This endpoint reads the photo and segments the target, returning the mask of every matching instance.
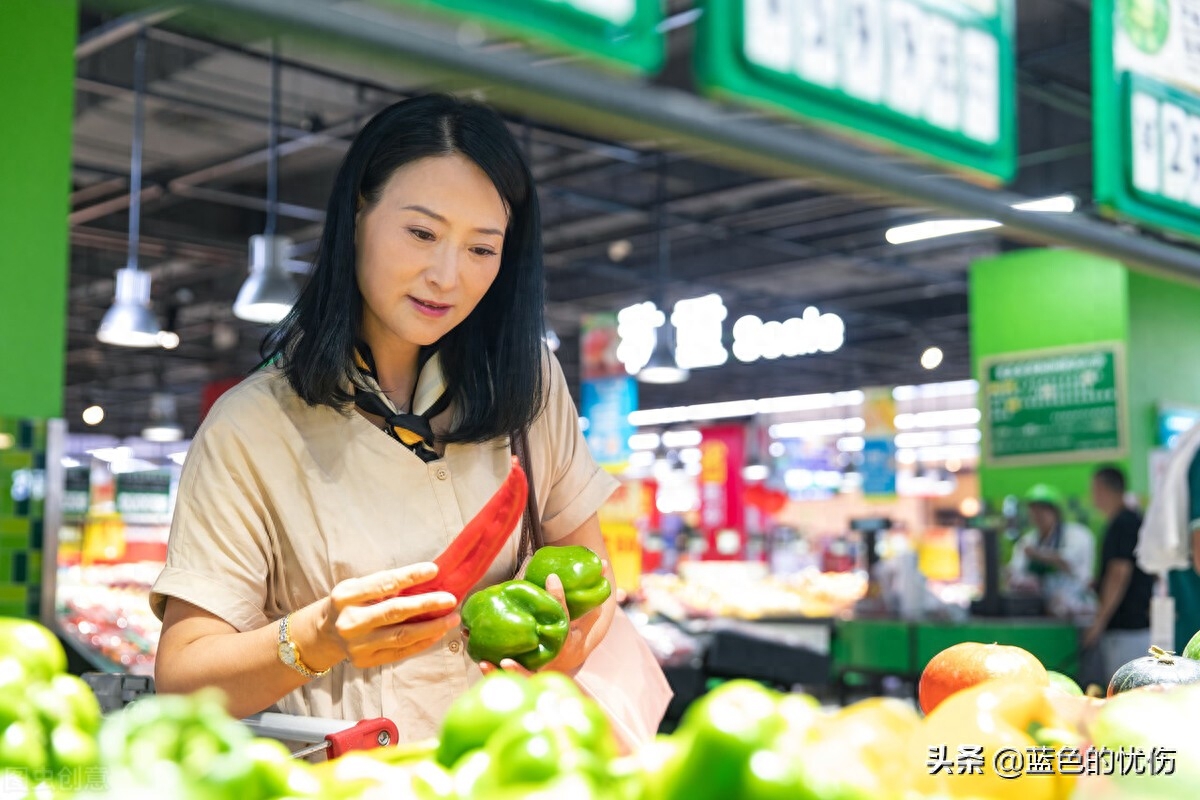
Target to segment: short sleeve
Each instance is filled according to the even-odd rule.
[[[535,476],[538,486],[548,486],[548,495],[540,499],[544,538],[547,543],[552,543],[570,534],[597,512],[618,485],[617,480],[599,466],[592,456],[580,429],[578,411],[570,396],[564,375],[556,358],[552,354],[549,358],[547,404],[542,417],[531,432],[531,449],[544,448],[541,463],[547,471],[547,477]],[[535,443],[532,436],[540,431],[542,442]]]
[[[150,607],[161,620],[168,596],[187,601],[225,620],[240,631],[256,629],[268,623],[265,613],[268,569],[271,554],[261,485],[252,459],[232,421],[218,414],[223,410],[219,403],[191,444],[181,476],[169,540],[166,564],[151,591]]]
[[[1135,552],[1138,540],[1140,524],[1140,518],[1130,513],[1126,513],[1121,515],[1113,530],[1114,540],[1110,557],[1135,561]]]

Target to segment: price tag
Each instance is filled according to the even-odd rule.
[[[836,33],[837,8],[835,0],[811,0],[800,4],[799,27],[800,50],[796,64],[796,71],[804,80],[826,87],[836,87],[838,79],[838,45]]]
[[[932,81],[927,92],[926,119],[935,126],[950,131],[959,129],[960,109],[960,42],[958,26],[950,19],[930,14],[927,19],[927,34],[930,44],[926,57],[930,59],[929,71]]]
[[[994,37],[980,30],[968,28],[962,33],[962,46],[966,76],[965,85],[966,94],[962,123],[963,133],[976,140],[988,144],[998,142],[1000,135],[1000,54],[998,44]]]
[[[1163,103],[1161,109],[1161,130],[1162,134],[1161,153],[1163,160],[1162,196],[1172,200],[1185,201],[1188,190],[1191,155],[1187,132],[1187,113],[1180,107],[1170,103]]]
[[[621,26],[628,24],[634,18],[636,10],[636,0],[569,0],[568,4],[577,9],[601,18],[616,25]]]
[[[1188,166],[1189,183],[1186,201],[1193,206],[1200,207],[1200,116],[1189,115],[1187,122],[1187,138],[1189,145],[1190,160]]]
[[[1133,146],[1132,161],[1132,181],[1135,188],[1145,193],[1158,194],[1160,186],[1160,159],[1159,102],[1147,93],[1137,92],[1131,97],[1131,137]]]
[[[796,36],[793,18],[794,3],[787,0],[744,0],[744,46],[746,58],[757,65],[780,72],[790,72],[793,61],[792,46]]]
[[[887,28],[890,34],[888,53],[888,105],[898,112],[914,118],[921,118],[925,89],[932,77],[926,72],[932,61],[922,55],[928,46],[924,36],[926,28],[923,11],[911,3],[897,0],[889,5]]]
[[[843,0],[842,31],[843,43],[843,88],[849,94],[867,102],[878,103],[882,99],[885,44],[881,0]]]

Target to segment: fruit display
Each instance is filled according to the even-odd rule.
[[[145,598],[163,566],[161,562],[134,562],[128,563],[63,567],[58,571],[58,619],[63,632],[79,645],[81,651],[92,655],[98,666],[136,674],[152,675],[154,659],[161,631],[161,623],[153,614]]]
[[[647,610],[673,618],[697,618],[720,617],[748,620],[803,617],[826,618],[849,612],[866,593],[867,581],[865,574],[856,572],[820,572],[814,568],[788,576],[756,577],[752,580],[699,580],[682,578],[675,575],[646,575],[642,577],[641,588]]]
[[[83,681],[65,673],[66,656],[54,635],[32,621],[0,619],[0,770],[5,800],[136,800],[167,797],[182,800],[638,800],[990,800],[997,797],[1024,800],[1140,800],[1200,797],[1200,740],[1190,728],[1200,713],[1200,683],[1182,684],[1160,662],[1171,654],[1152,652],[1153,670],[1131,661],[1141,683],[1106,699],[1085,697],[1070,677],[1033,668],[1025,651],[980,643],[950,647],[927,664],[928,684],[941,694],[924,715],[909,702],[893,698],[870,698],[836,710],[822,707],[813,696],[775,691],[751,680],[734,680],[718,685],[687,708],[677,730],[631,752],[624,752],[603,711],[565,674],[494,672],[476,683],[450,706],[438,738],[353,752],[316,765],[293,757],[281,742],[254,737],[247,726],[228,716],[217,692],[145,697],[103,719],[95,696]]]

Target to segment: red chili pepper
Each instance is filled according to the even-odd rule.
[[[450,592],[461,602],[467,592],[481,580],[504,546],[526,507],[528,489],[526,476],[517,458],[513,456],[510,471],[503,484],[453,541],[435,560],[439,573],[430,581],[403,590],[396,596],[406,596],[441,591]],[[427,620],[446,615],[449,611],[427,612],[411,618],[410,622]]]

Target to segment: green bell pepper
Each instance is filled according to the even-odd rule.
[[[534,707],[535,694],[530,681],[512,673],[497,672],[486,677],[457,699],[449,709],[443,722],[437,754],[438,762],[449,769],[467,753],[483,747],[490,736],[506,722]]]
[[[502,659],[511,658],[527,669],[535,670],[549,663],[561,650],[569,631],[569,618],[561,605],[543,589],[526,581],[508,581],[479,591],[467,599],[462,608],[461,619],[467,634],[467,652],[475,660],[499,664]]]
[[[616,743],[604,714],[594,702],[578,693],[570,696],[552,689],[538,694],[536,707],[509,720],[488,741],[484,750],[488,757],[472,786],[474,797],[492,797],[496,792],[522,786],[533,788],[571,775],[583,776],[597,788],[612,781],[607,766],[616,753]]]
[[[611,594],[611,585],[605,577],[602,560],[592,551],[585,546],[574,545],[570,546],[548,546],[540,548],[532,557],[526,569],[525,579],[545,589],[547,578],[552,574],[557,575],[562,583],[570,618],[577,619],[605,602]]]

